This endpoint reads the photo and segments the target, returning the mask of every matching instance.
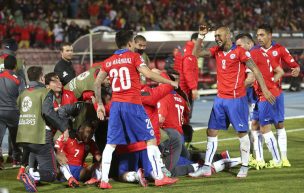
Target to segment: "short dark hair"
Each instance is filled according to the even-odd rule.
[[[117,32],[115,37],[115,41],[118,48],[121,49],[123,47],[127,46],[128,42],[132,41],[133,37],[133,31],[131,30],[122,30],[118,32]]]
[[[235,42],[236,41],[239,39],[247,38],[249,40],[253,42],[254,42],[253,37],[252,38],[251,34],[247,33],[242,33],[238,34],[235,38]]]
[[[61,44],[60,49],[61,53],[63,51],[63,47],[68,46],[72,46],[72,44],[68,42],[65,42]]]
[[[57,77],[59,76],[54,72],[51,72],[49,73],[44,76],[45,80],[45,85],[49,85],[52,80],[52,78]]]
[[[39,81],[40,78],[43,74],[43,68],[40,66],[32,66],[27,70],[27,74],[29,81]]]
[[[199,33],[197,31],[195,34],[194,32],[191,36],[191,40],[197,40],[198,36]]]
[[[134,38],[134,40],[135,42],[140,41],[147,41],[145,37],[141,35],[136,35]]]
[[[258,25],[258,29],[262,29],[266,31],[267,33],[271,33],[272,35],[272,27],[268,24],[263,24],[259,26]]]
[[[9,55],[4,59],[4,68],[10,70],[11,70],[15,69],[17,62],[16,57]]]
[[[18,50],[18,45],[16,41],[14,39],[10,38],[11,39],[6,39],[2,40],[2,43],[4,47],[4,49],[9,50],[14,52]]]

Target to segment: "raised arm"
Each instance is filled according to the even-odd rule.
[[[208,30],[207,26],[203,25],[202,24],[199,28],[199,35],[194,47],[193,51],[193,55],[197,57],[197,58],[200,57],[211,57],[212,55],[210,51],[208,49],[202,48],[203,41],[205,37],[205,36],[208,32]]]

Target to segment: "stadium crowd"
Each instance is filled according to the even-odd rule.
[[[0,8],[0,38],[13,37],[20,43],[20,47],[59,48],[60,43],[65,42],[73,42],[80,36],[88,33],[89,29],[101,25],[110,27],[116,30],[127,29],[131,29],[135,31],[156,30],[196,30],[200,24],[208,24],[209,26],[220,25],[225,25],[237,31],[246,31],[253,30],[251,26],[256,26],[266,22],[273,26],[274,31],[278,31],[298,32],[304,30],[304,26],[303,22],[304,12],[301,0],[280,0],[276,1],[272,0],[254,0],[250,1],[226,0],[218,0],[214,1],[202,0],[177,1],[161,0],[154,1],[148,0],[121,0],[111,1],[105,0],[101,1],[93,0],[86,1],[82,0],[52,0],[48,1],[36,0],[18,0],[8,1],[2,1]],[[86,19],[90,20],[90,26],[78,26],[75,22],[67,23],[67,19]]]

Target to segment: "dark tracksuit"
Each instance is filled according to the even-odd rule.
[[[13,148],[13,159],[20,161],[21,152],[16,143],[16,137],[19,119],[19,111],[17,107],[17,99],[19,95],[25,87],[24,81],[16,75],[14,71],[9,70],[5,70],[0,73],[0,148],[2,143],[7,127],[9,130],[11,141]]]

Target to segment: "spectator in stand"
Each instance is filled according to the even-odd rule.
[[[80,33],[79,26],[74,22],[76,21],[71,21],[70,25],[69,25],[67,30],[68,42],[72,43],[76,40],[77,40],[78,37]]]
[[[59,48],[63,42],[64,40],[64,30],[61,26],[60,24],[55,24],[55,26],[53,30],[53,32],[55,40],[55,48]]]
[[[71,60],[73,56],[73,48],[70,43],[66,43],[62,45],[60,49],[61,55],[61,59],[56,65],[54,69],[54,72],[59,76],[60,80],[64,86],[68,83],[74,78],[76,77],[76,75],[72,65],[72,61]]]
[[[28,23],[26,22],[24,26],[21,29],[21,33],[20,37],[19,48],[29,48],[30,44],[30,31]]]
[[[88,12],[90,17],[90,21],[92,25],[96,25],[98,20],[98,15],[100,11],[100,7],[97,1],[93,0],[91,0],[89,3],[88,8]]]
[[[45,42],[46,36],[46,31],[39,25],[37,25],[35,31],[35,43],[34,47],[40,48],[44,48],[46,46]]]

